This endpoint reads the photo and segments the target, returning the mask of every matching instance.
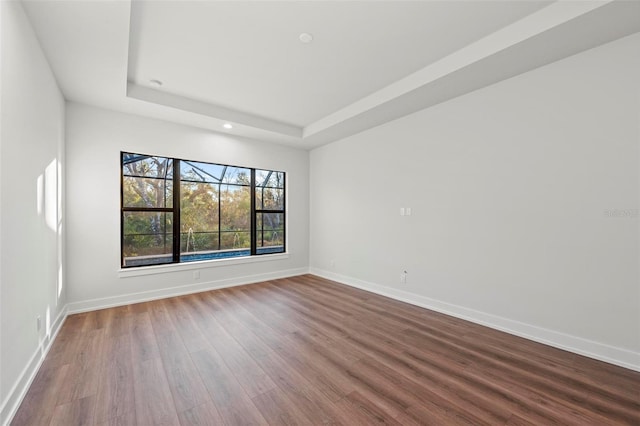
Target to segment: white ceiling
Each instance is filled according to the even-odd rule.
[[[151,78],[164,81],[163,91],[257,115],[302,128],[398,80],[542,7],[550,2],[306,2],[243,4],[239,2],[136,2],[132,9],[129,67],[129,81],[147,87]],[[297,38],[302,31],[314,35],[313,42],[305,45]]]
[[[640,30],[640,2],[636,1],[372,1],[162,1],[30,0],[24,4],[65,97],[69,100],[231,133],[252,138],[310,148],[327,143],[559,59]],[[297,39],[301,32],[313,33],[314,41],[305,45]],[[162,87],[150,86],[151,79],[162,80]],[[221,128],[227,120],[235,126],[231,131]]]

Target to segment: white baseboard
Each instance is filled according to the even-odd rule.
[[[298,268],[261,274],[245,276],[185,285],[161,289],[102,298],[70,303],[67,306],[68,313],[72,314],[102,309],[155,300],[212,290],[254,283],[276,279],[289,277],[308,273],[308,268]]]
[[[54,321],[49,331],[40,342],[36,350],[19,376],[5,399],[2,403],[0,410],[0,423],[4,426],[8,425],[15,415],[22,401],[42,364],[65,320],[68,315],[66,305],[58,315]]]
[[[309,273],[344,284],[398,300],[482,325],[524,338],[585,356],[636,371],[640,371],[640,353],[635,352],[586,339],[539,327],[502,317],[447,303],[416,294],[372,283],[346,276],[315,268],[310,268]]]

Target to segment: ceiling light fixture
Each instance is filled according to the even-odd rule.
[[[149,82],[152,86],[157,87],[161,87],[163,84],[163,82],[159,80],[155,79],[151,79]]]
[[[302,33],[299,35],[299,39],[302,43],[307,44],[311,43],[313,40],[313,35],[309,33]]]
[[[233,127],[230,123],[226,123],[222,126],[226,129],[232,129]]]

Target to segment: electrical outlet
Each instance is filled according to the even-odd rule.
[[[37,331],[40,331],[41,329],[41,317],[39,316],[38,315],[36,319]]]
[[[335,260],[331,260],[330,263],[330,265],[331,269],[335,269]]]
[[[407,280],[407,271],[403,271],[400,275],[400,283],[402,284],[406,284]]]
[[[193,271],[193,279],[196,280],[200,279],[200,271],[196,270],[197,271]]]

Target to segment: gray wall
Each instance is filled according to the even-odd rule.
[[[640,370],[639,195],[639,115],[640,35],[636,34],[538,69],[315,150],[311,154],[311,270],[315,273],[370,289]],[[400,216],[400,207],[411,207],[412,216]],[[400,284],[400,273],[408,271],[406,284]]]
[[[224,286],[244,283],[303,273],[308,268],[308,152],[288,147],[243,139],[196,128],[71,103],[67,105],[67,153],[69,166],[67,173],[68,221],[67,238],[69,262],[67,271],[69,279],[68,298],[70,312],[78,311]],[[185,264],[167,267],[150,267],[134,270],[120,271],[120,151],[125,151],[283,171],[287,172],[287,209],[288,227],[287,256],[262,257],[248,261],[234,260],[195,265]],[[194,267],[201,272],[198,280],[193,277]]]
[[[0,423],[4,423],[12,411],[27,383],[39,364],[44,349],[64,317],[65,295],[66,290],[63,273],[63,223],[64,111],[64,100],[38,42],[19,2],[4,2],[0,4],[2,49],[1,56],[1,148],[0,152],[1,216],[0,233],[0,400],[1,406]],[[41,329],[37,329],[37,316],[41,318]]]

